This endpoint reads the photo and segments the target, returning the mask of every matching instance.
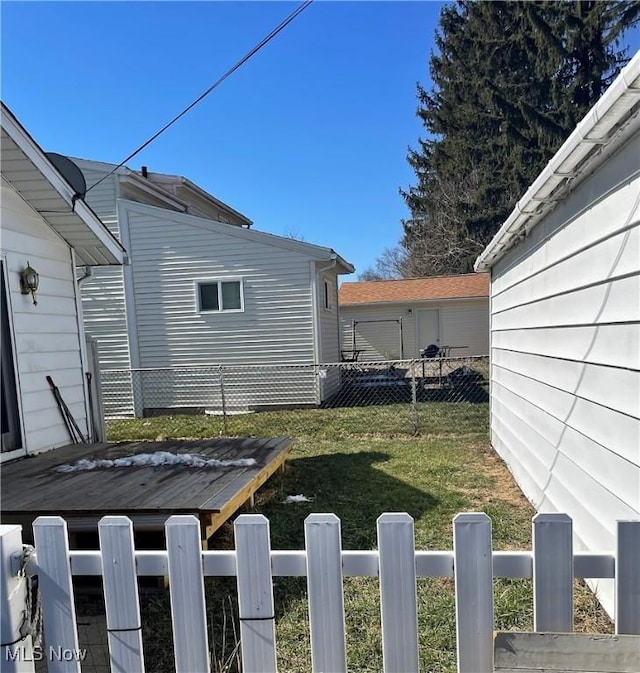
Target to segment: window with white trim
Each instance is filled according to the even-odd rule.
[[[199,312],[215,312],[244,311],[243,284],[242,279],[217,279],[215,280],[209,280],[197,281],[196,286],[196,292]]]
[[[324,280],[324,310],[331,310],[333,307],[333,286],[330,281]]]

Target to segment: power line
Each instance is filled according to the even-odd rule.
[[[207,89],[190,104],[152,136],[129,155],[120,163],[86,190],[87,193],[123,166],[150,144],[199,103],[270,41],[288,25],[303,11],[314,1],[312,0],[306,0],[299,6],[243,57],[237,62]]]

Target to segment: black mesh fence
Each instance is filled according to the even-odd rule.
[[[376,431],[376,409],[395,405],[398,411],[398,421],[404,432],[418,432],[420,415],[428,412],[429,402],[445,402],[475,404],[488,401],[489,369],[488,357],[454,358],[435,357],[409,360],[350,362],[308,365],[220,365],[208,367],[178,367],[162,369],[112,370],[101,373],[105,416],[108,419],[191,413],[221,416],[225,421],[232,416],[265,411],[308,408],[335,409],[351,407],[367,407],[372,433]]]

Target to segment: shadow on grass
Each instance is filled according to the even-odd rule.
[[[343,549],[369,549],[377,547],[376,520],[385,511],[406,511],[416,519],[439,505],[439,498],[385,472],[385,464],[393,458],[390,453],[379,451],[343,451],[324,455],[294,458],[289,461],[286,473],[270,481],[271,491],[268,498],[255,509],[270,520],[271,546],[275,549],[304,549],[304,520],[311,512],[333,512],[341,519]],[[229,577],[212,577],[205,580],[210,640],[210,646],[218,653],[216,658],[233,659],[227,666],[214,666],[214,672],[239,673],[241,666],[231,654],[238,639],[239,621],[238,617],[236,579]],[[301,657],[299,666],[280,668],[289,672],[308,669],[308,624],[305,599],[307,594],[306,577],[276,577],[273,581],[276,623],[284,619],[294,646],[281,641],[279,649],[284,648],[285,658]],[[155,673],[168,673],[172,668],[172,640],[168,592],[157,596],[144,608],[144,623],[145,651],[149,653],[149,669]],[[210,540],[216,548],[233,548],[233,532],[228,524]],[[301,494],[313,499],[307,503],[284,504],[285,496]]]
[[[304,547],[304,520],[311,512],[333,512],[341,519],[343,549],[370,549],[376,546],[376,520],[382,512],[407,512],[417,520],[427,511],[437,506],[439,501],[434,495],[416,488],[384,471],[384,464],[391,459],[390,454],[376,451],[351,452],[347,452],[293,459],[288,464],[288,472],[282,478],[279,485],[282,497],[274,497],[260,509],[270,521],[272,546],[276,548],[300,549]],[[298,494],[311,498],[311,502],[286,505],[282,502],[286,496]]]

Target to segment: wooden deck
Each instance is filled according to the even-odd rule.
[[[245,503],[252,500],[255,493],[284,462],[294,441],[287,438],[221,438],[198,440],[71,445],[4,464],[0,470],[1,488],[1,519],[3,523],[21,523],[28,535],[33,520],[40,515],[59,515],[67,519],[70,531],[95,530],[100,517],[109,514],[123,514],[131,518],[137,531],[163,529],[164,521],[172,514],[194,514],[200,518],[203,542],[207,539]],[[220,460],[256,459],[256,464],[246,467],[196,468],[176,465],[151,467],[97,468],[92,470],[63,473],[56,471],[57,467],[84,459],[110,459],[157,451],[196,454]]]

